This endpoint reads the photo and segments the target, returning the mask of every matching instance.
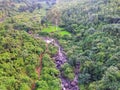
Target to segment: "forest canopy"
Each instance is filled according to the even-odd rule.
[[[61,90],[64,88],[66,90],[120,90],[120,0],[4,0],[0,0],[0,90]],[[54,41],[48,44],[44,41],[47,39],[51,39]],[[76,87],[78,89],[69,89]],[[62,59],[62,61],[59,60]]]

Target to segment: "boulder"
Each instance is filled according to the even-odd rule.
[[[69,87],[68,83],[65,83],[64,87],[67,88]]]
[[[76,84],[75,80],[74,82],[73,80],[71,83],[72,86],[75,86]]]

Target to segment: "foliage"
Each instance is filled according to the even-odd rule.
[[[68,64],[64,64],[62,67],[63,75],[69,79],[72,80],[74,79],[74,73],[71,66]]]
[[[43,86],[39,84],[41,82],[35,84],[39,86],[37,86],[38,89],[36,90],[43,90],[45,88],[47,88],[45,90],[54,90],[52,89],[57,90],[61,90],[60,84],[60,80],[57,78],[59,74],[59,71],[56,69],[54,68],[56,67],[54,63],[51,59],[49,55],[47,54],[46,53],[43,57],[42,67],[43,66],[41,73],[40,80],[41,81],[42,80],[46,81],[42,84],[47,85],[46,87]]]
[[[73,80],[74,76],[74,70],[79,62],[80,64],[78,79],[81,90],[120,90],[120,29],[120,0],[82,0],[84,1],[78,0],[62,0],[54,6],[52,7],[55,3],[51,4],[50,1],[42,1],[42,5],[38,0],[35,2],[32,0],[25,2],[28,0],[5,0],[7,1],[0,0],[1,11],[0,12],[0,90],[31,90],[33,84],[35,84],[36,90],[61,90],[59,75],[60,73],[56,68],[54,61],[51,57],[56,54],[57,48],[52,45],[48,45],[47,52],[46,49],[46,44],[41,39],[37,39],[33,37],[34,32],[42,36],[50,36],[58,39],[61,45],[64,49],[65,53],[67,56],[68,64],[64,64],[62,67],[62,74],[68,79]],[[38,67],[42,67],[40,74],[40,78],[37,70]],[[40,54],[43,58],[41,60]],[[29,34],[25,32],[26,30]],[[42,60],[42,63],[39,61]]]
[[[73,68],[80,62],[80,67],[79,80],[80,88],[82,88],[82,90],[119,90],[119,80],[119,74],[118,75],[117,73],[118,76],[114,75],[109,72],[113,72],[115,74],[114,69],[116,69],[118,73],[119,73],[119,50],[120,41],[119,37],[120,32],[119,21],[120,14],[118,13],[119,7],[119,0],[100,0],[102,1],[94,0],[83,0],[85,1],[78,2],[72,6],[61,10],[62,14],[61,19],[62,24],[61,22],[60,26],[61,26],[71,33],[72,35],[73,36],[69,37],[58,38],[66,53],[67,54],[69,63]],[[61,3],[57,4],[61,6]],[[113,70],[114,71],[109,71],[109,70]],[[109,75],[108,77],[108,71]]]
[[[33,83],[33,81],[38,79],[38,75],[36,71],[36,68],[41,65],[40,64],[39,58],[40,59],[39,55],[43,53],[44,53],[46,46],[45,48],[45,44],[43,41],[36,39],[35,39],[30,35],[23,31],[11,30],[7,30],[1,29],[0,34],[1,35],[0,40],[0,64],[1,62],[0,67],[1,67],[0,72],[0,89],[5,90],[31,90],[31,86]],[[49,55],[44,55],[43,59],[43,69],[41,73],[41,77],[45,76],[47,76],[45,77],[40,79],[40,81],[36,82],[36,85],[38,85],[37,90],[41,90],[39,84],[41,82],[47,82],[48,87],[49,87],[53,90],[53,87],[51,87],[51,83],[55,84],[56,90],[60,90],[59,81],[56,76],[58,76],[59,72],[55,69],[55,65]],[[49,46],[50,52],[49,54],[52,55],[56,53],[56,51],[55,47],[51,46]],[[48,78],[47,75],[49,76]],[[55,82],[57,81],[58,83]],[[43,90],[44,86],[42,89]],[[48,90],[47,88],[46,90]],[[54,67],[51,67],[52,66]],[[49,68],[50,67],[52,68]],[[46,78],[48,79],[45,79]],[[54,81],[51,81],[52,80]]]

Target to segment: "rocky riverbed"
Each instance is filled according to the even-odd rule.
[[[59,77],[61,80],[61,84],[62,90],[80,90],[78,86],[78,76],[80,65],[79,63],[77,64],[75,70],[74,71],[75,75],[74,80],[70,80],[66,78],[62,75],[61,67],[64,63],[68,63],[67,60],[67,58],[65,54],[64,53],[63,48],[62,48],[57,40],[47,37],[45,38],[43,38],[46,43],[48,44],[52,44],[57,47],[58,47],[58,50],[57,54],[52,58],[55,59],[56,67],[60,72],[60,77]]]

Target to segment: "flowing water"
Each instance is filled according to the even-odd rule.
[[[61,85],[62,89],[63,90],[80,90],[78,86],[78,76],[80,65],[80,64],[77,65],[74,71],[75,75],[74,80],[72,80],[72,81],[66,78],[62,75],[61,66],[65,63],[67,63],[67,58],[65,54],[64,53],[63,49],[60,45],[57,40],[51,38],[45,37],[47,38],[43,38],[44,41],[49,44],[53,44],[54,46],[58,47],[58,52],[53,58],[55,59],[56,67],[60,72]]]

